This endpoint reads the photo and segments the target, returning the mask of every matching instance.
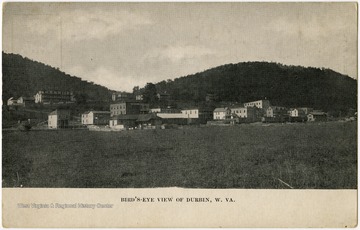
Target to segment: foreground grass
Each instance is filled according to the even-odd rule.
[[[119,132],[59,131],[3,132],[3,187],[43,187],[92,188],[111,187],[115,188],[136,187],[166,187],[215,188],[287,188],[291,187],[299,189],[320,188],[324,189],[335,188],[357,188],[357,123],[334,123],[294,124],[264,126],[246,125],[222,127],[185,128],[181,130],[142,130]]]

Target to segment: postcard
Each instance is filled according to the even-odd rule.
[[[3,4],[2,51],[2,222],[4,227],[43,227],[49,228],[74,227],[283,227],[356,227],[358,219],[357,84],[358,5],[354,2],[290,2],[284,3],[206,2],[90,2],[7,2]]]

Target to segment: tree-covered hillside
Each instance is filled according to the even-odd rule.
[[[346,111],[357,108],[357,80],[328,69],[308,68],[297,66],[287,66],[275,63],[259,62],[246,62],[235,64],[229,64],[210,69],[203,72],[157,83],[156,91],[170,94],[172,101],[182,105],[203,104],[208,94],[213,94],[217,101],[223,101],[243,103],[249,101],[264,99],[269,99],[272,105],[292,107],[311,107],[328,111]],[[38,91],[44,89],[56,89],[66,91],[73,91],[79,101],[109,101],[111,97],[111,91],[105,87],[88,82],[41,63],[30,60],[19,55],[3,53],[3,96],[4,104],[9,97],[32,96]]]
[[[346,111],[350,108],[357,108],[357,81],[347,76],[340,74],[329,69],[309,68],[294,66],[287,66],[275,63],[259,62],[244,62],[246,63],[229,64],[210,69],[200,73],[178,78],[174,80],[163,81],[156,84],[157,91],[170,93],[173,100],[188,101],[194,101],[201,102],[205,100],[207,94],[215,94],[218,101],[231,101],[244,103],[244,102],[268,98],[273,105],[292,107],[306,106],[327,111]]]
[[[111,98],[111,91],[105,87],[89,82],[85,81],[78,77],[72,76],[52,67],[46,65],[15,54],[10,54],[2,53],[3,61],[2,65],[3,69],[2,75],[3,85],[3,93],[2,98],[4,102],[11,97],[30,96],[34,96],[38,90],[55,89],[63,91],[73,91],[77,99],[81,101],[109,101]]]

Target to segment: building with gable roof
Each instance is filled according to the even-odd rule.
[[[216,120],[224,120],[230,117],[231,113],[231,109],[230,109],[227,107],[223,108],[215,108],[215,109],[213,113],[213,119]]]
[[[67,110],[58,109],[53,111],[48,115],[48,128],[53,129],[63,128],[67,128],[69,125],[70,116],[70,112],[71,111]]]
[[[84,125],[105,125],[109,124],[110,116],[110,112],[108,111],[87,111],[81,115],[81,123]]]

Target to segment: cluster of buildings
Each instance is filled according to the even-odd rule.
[[[327,120],[327,114],[321,111],[310,108],[289,108],[271,105],[269,100],[261,100],[249,102],[243,104],[226,107],[213,108],[209,107],[195,107],[179,109],[169,107],[163,108],[159,107],[150,109],[149,105],[141,100],[137,100],[124,95],[115,95],[114,101],[110,106],[109,111],[86,111],[81,116],[81,124],[86,126],[91,125],[107,126],[112,129],[151,129],[156,128],[162,125],[171,124],[181,125],[198,124],[231,124],[261,122],[291,122],[314,121],[323,121]],[[56,110],[49,114],[49,120],[48,124],[49,128],[60,128],[67,125],[66,119],[70,119],[70,112],[62,112]]]
[[[21,106],[25,107],[26,106],[35,104],[35,100],[34,97],[24,97],[22,96],[18,98],[17,99],[13,97],[12,97],[7,100],[7,105],[10,106]]]
[[[73,103],[76,101],[73,92],[68,91],[52,90],[40,90],[32,97],[24,97],[22,96],[17,99],[16,99],[12,97],[7,100],[7,105],[10,106],[26,106],[36,104],[56,104]]]
[[[243,123],[260,122],[258,121],[267,122],[294,122],[317,121],[327,121],[327,114],[320,110],[315,110],[312,108],[307,107],[293,108],[289,108],[281,106],[275,106],[271,105],[269,100],[259,100],[257,101],[247,102],[242,105],[222,108],[215,108],[214,113],[213,121],[232,123]]]

